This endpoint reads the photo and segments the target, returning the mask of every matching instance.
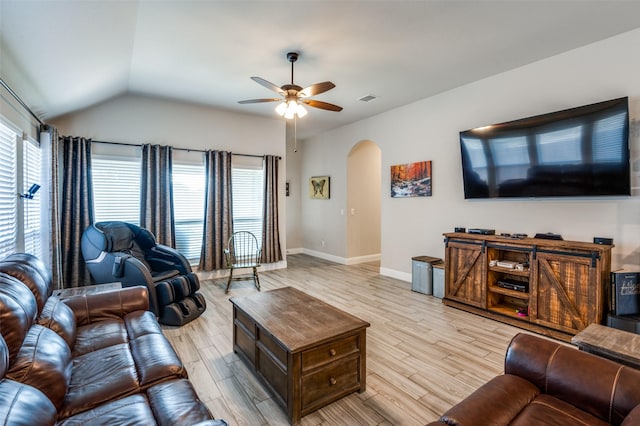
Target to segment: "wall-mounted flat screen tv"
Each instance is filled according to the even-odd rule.
[[[465,199],[514,197],[612,196],[630,195],[629,128],[628,97],[617,99],[513,121],[460,132]]]

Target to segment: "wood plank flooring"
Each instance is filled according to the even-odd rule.
[[[367,330],[367,391],[360,394],[356,393],[304,417],[300,425],[423,425],[438,418],[442,413],[495,375],[502,373],[505,350],[510,340],[520,329],[443,305],[439,299],[410,291],[410,283],[378,275],[378,262],[348,266],[337,264],[302,254],[287,256],[289,268],[259,273],[263,291],[286,286],[292,286],[363,319],[372,325]],[[200,397],[216,417],[226,419],[230,425],[285,425],[289,423],[283,411],[275,402],[269,393],[232,350],[232,307],[229,297],[253,294],[256,290],[251,280],[234,282],[228,295],[224,293],[226,279],[202,281],[201,291],[207,300],[207,310],[200,318],[181,328],[164,327],[165,333],[185,363],[190,377]]]

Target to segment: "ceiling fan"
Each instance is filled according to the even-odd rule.
[[[333,83],[329,81],[314,84],[303,89],[301,86],[294,84],[294,64],[300,55],[296,52],[289,52],[286,56],[291,65],[291,84],[286,84],[280,87],[270,82],[259,77],[251,77],[251,79],[265,87],[281,95],[283,98],[269,98],[255,99],[239,101],[240,104],[258,103],[267,102],[281,102],[276,108],[276,112],[280,115],[288,119],[305,116],[307,112],[303,104],[313,107],[326,110],[339,112],[344,108],[330,103],[307,98],[315,95],[323,93],[335,87]]]

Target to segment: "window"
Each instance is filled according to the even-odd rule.
[[[248,231],[253,233],[256,237],[258,241],[258,246],[262,245],[263,201],[263,188],[264,174],[260,158],[260,166],[240,165],[234,165],[232,168],[232,193],[233,215],[233,232]]]
[[[36,195],[33,199],[24,199],[23,205],[24,217],[23,221],[24,247],[24,252],[30,253],[38,257],[42,257],[41,240],[41,196]],[[27,193],[32,184],[42,184],[41,163],[41,151],[38,143],[30,140],[23,140],[23,188],[22,193]]]
[[[140,225],[140,196],[141,174],[141,163],[139,159],[123,157],[119,158],[104,156],[92,155],[92,172],[94,199],[94,213],[96,222],[107,221],[122,221]]]
[[[0,259],[18,250],[17,249],[17,168],[17,146],[16,144],[17,132],[0,122],[0,152],[3,152],[0,156]]]
[[[202,243],[205,189],[205,171],[203,165],[174,164],[172,169],[174,214],[176,241],[176,249],[192,262],[197,262],[200,258]]]

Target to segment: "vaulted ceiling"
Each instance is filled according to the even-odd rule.
[[[275,103],[240,105],[238,100],[278,96],[249,78],[257,75],[279,86],[290,82],[290,65],[285,58],[288,51],[301,52],[295,67],[295,83],[303,87],[330,79],[337,87],[313,98],[345,107],[341,113],[309,108],[309,114],[298,122],[298,136],[304,137],[365,118],[465,84],[640,27],[640,1],[553,1],[531,0],[507,1],[365,1],[314,1],[168,0],[164,1],[0,0],[0,74],[44,120],[79,110],[124,94],[133,93],[202,104],[234,112],[275,117]],[[358,100],[369,94],[377,98],[368,102]]]

